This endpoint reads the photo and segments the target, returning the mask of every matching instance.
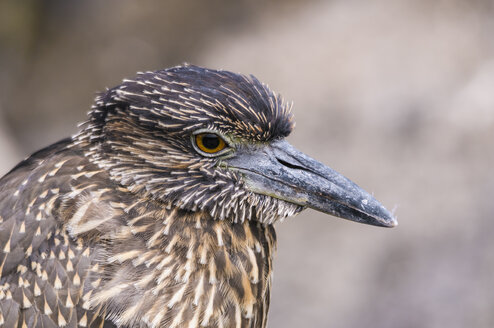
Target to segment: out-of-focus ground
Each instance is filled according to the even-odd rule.
[[[309,210],[277,226],[279,241],[269,327],[494,327],[494,3],[490,1],[445,0],[315,1],[198,1],[13,1],[0,2],[0,176],[31,151],[76,132],[76,123],[83,120],[96,91],[118,84],[122,78],[134,75],[136,71],[158,69],[186,62],[256,75],[294,103],[297,128],[289,139],[296,146],[353,179],[397,213],[400,227],[388,230],[343,221]]]

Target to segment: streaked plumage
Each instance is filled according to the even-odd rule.
[[[40,151],[21,163],[0,180],[0,323],[7,327],[98,327],[104,326],[138,327],[265,327],[269,305],[273,253],[277,242],[272,223],[302,211],[305,203],[255,191],[242,169],[231,169],[237,152],[254,153],[267,145],[276,144],[291,132],[293,122],[289,107],[280,97],[254,78],[223,71],[209,70],[193,66],[182,66],[160,71],[143,73],[100,95],[78,134]],[[215,132],[227,139],[231,151],[224,156],[212,157],[201,156],[194,148],[192,135],[203,130]],[[332,209],[334,215],[346,216]]]

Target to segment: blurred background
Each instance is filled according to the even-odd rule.
[[[389,209],[394,209],[400,224],[396,229],[375,228],[332,218],[310,210],[277,226],[279,240],[269,327],[494,327],[494,2],[490,0],[364,0],[192,1],[69,0],[31,1],[1,0],[0,11],[0,175],[35,150],[76,132],[76,123],[84,120],[96,93],[140,71],[160,69],[185,62],[253,74],[293,102],[297,126],[289,140],[300,149],[336,169],[369,190]]]

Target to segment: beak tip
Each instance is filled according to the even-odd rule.
[[[373,224],[379,226],[389,228],[393,228],[399,225],[397,219],[392,212],[389,211],[375,199],[371,199],[374,200],[370,203],[372,204],[370,211],[371,215],[369,215],[373,220],[368,224]]]
[[[378,210],[373,214],[375,214],[374,218],[377,218],[378,224],[375,225],[377,225],[388,228],[393,228],[399,225],[396,217],[389,211],[383,206],[378,203],[376,201]]]
[[[396,218],[392,217],[392,218],[389,222],[387,227],[392,228],[397,227],[399,224]]]
[[[396,217],[390,212],[387,210],[381,205],[382,213],[381,211],[382,215],[381,217],[383,220],[384,226],[389,228],[393,228],[399,225]]]

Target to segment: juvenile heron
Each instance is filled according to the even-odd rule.
[[[19,164],[0,180],[0,326],[13,327],[265,327],[269,305],[273,256],[276,240],[273,224],[308,207],[329,214],[358,222],[387,227],[397,225],[393,216],[369,194],[340,174],[298,151],[283,139],[292,131],[293,121],[289,106],[276,94],[254,77],[186,65],[158,71],[142,73],[97,97],[87,120],[76,135],[41,150]]]

